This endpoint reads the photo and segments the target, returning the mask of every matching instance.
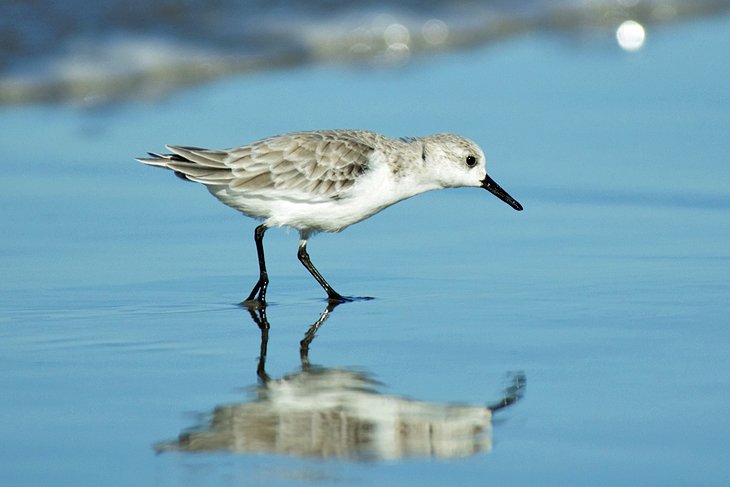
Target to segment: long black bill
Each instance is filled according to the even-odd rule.
[[[509,205],[513,208],[518,211],[522,211],[523,209],[522,205],[513,198],[503,189],[490,177],[487,174],[482,182],[482,187],[490,192]]]

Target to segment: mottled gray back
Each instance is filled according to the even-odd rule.
[[[317,132],[303,132],[271,137],[240,148],[230,150],[227,162],[235,178],[231,184],[232,188],[243,191],[274,188],[288,191],[297,190],[311,194],[328,195],[338,194],[352,186],[356,178],[367,170],[369,158],[375,149],[374,138],[369,132],[341,131],[321,131]]]
[[[175,154],[161,155],[153,154],[153,158],[139,160],[148,164],[163,166],[173,170],[187,179],[211,186],[226,186],[235,191],[254,193],[280,190],[290,194],[298,192],[334,198],[353,185],[357,177],[366,171],[372,153],[388,139],[369,131],[334,130],[291,133],[267,138],[245,146],[223,150],[210,150],[192,147],[166,146]]]

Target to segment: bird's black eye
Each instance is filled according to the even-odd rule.
[[[466,162],[467,166],[471,168],[475,166],[477,163],[477,162],[476,158],[472,155],[468,155],[466,158]]]

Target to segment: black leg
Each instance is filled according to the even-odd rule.
[[[259,279],[246,300],[243,302],[251,302],[255,300],[260,304],[265,303],[265,297],[266,291],[269,281],[266,269],[263,244],[263,238],[267,227],[262,224],[255,228],[255,240],[258,258],[260,274]]]
[[[332,288],[313,265],[307,252],[306,247],[307,239],[301,239],[299,244],[298,257],[302,263],[322,287],[326,292],[330,301],[339,302],[347,301],[347,299],[342,296]]]

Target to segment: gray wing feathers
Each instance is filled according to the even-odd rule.
[[[375,149],[373,145],[353,135],[348,136],[334,132],[304,132],[273,137],[259,141],[247,146],[226,150],[208,150],[192,147],[166,146],[173,154],[150,154],[152,158],[140,158],[139,162],[171,169],[191,180],[211,186],[228,186],[235,191],[254,193],[273,190],[282,190],[291,196],[296,192],[332,197],[337,195],[354,184],[355,179],[367,169],[369,159]]]

